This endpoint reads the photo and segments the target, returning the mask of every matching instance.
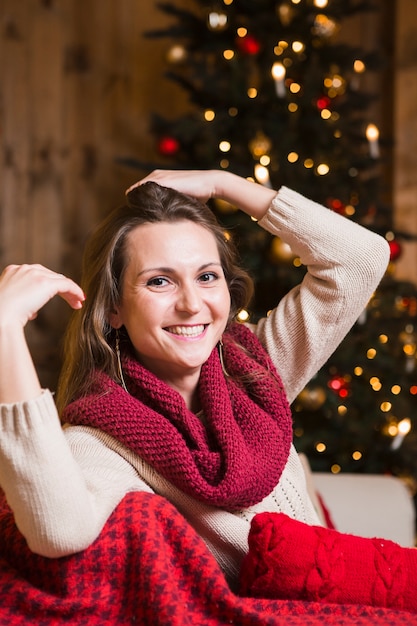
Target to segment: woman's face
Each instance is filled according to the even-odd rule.
[[[124,325],[140,360],[148,369],[166,382],[183,377],[199,375],[202,364],[206,361],[221,337],[227,323],[230,310],[230,295],[222,268],[215,238],[208,230],[190,221],[185,220],[177,222],[147,223],[136,228],[129,234],[127,242],[127,263],[122,286],[122,296],[120,304],[110,316],[110,322],[115,329]]]

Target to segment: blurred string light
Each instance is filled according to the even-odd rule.
[[[187,56],[187,52],[185,47],[179,44],[175,44],[168,50],[167,55],[167,61],[174,64],[178,64],[186,60]]]
[[[376,159],[380,156],[379,143],[379,130],[376,125],[371,123],[367,126],[365,134],[369,144],[369,153],[372,158]]]
[[[325,90],[330,98],[335,98],[344,94],[346,90],[346,81],[340,74],[336,73],[325,77],[323,83]]]
[[[393,440],[391,444],[391,450],[398,450],[402,444],[406,435],[410,432],[411,428],[411,421],[408,417],[401,420],[396,426],[396,430],[395,435],[393,429]]]
[[[328,174],[330,170],[330,167],[325,163],[321,163],[317,166],[316,170],[318,175],[322,176]]]
[[[256,181],[265,186],[271,188],[272,186],[270,179],[270,175],[268,167],[271,159],[269,155],[272,145],[271,141],[263,132],[258,131],[253,139],[249,142],[249,146],[253,159],[258,161],[254,167],[254,177]]]
[[[364,62],[360,59],[356,59],[353,63],[353,69],[354,73],[352,76],[350,83],[352,90],[358,90],[360,83],[360,76],[366,72],[366,66]]]
[[[260,163],[257,163],[254,168],[254,173],[256,180],[264,186],[267,187],[271,188],[272,187],[268,168]]]
[[[300,53],[304,51],[305,47],[304,43],[303,43],[300,41],[293,41],[292,46],[293,51],[297,53]]]
[[[288,43],[284,40],[282,40],[278,42],[278,43],[274,48],[274,53],[277,57],[278,56],[282,55],[287,48],[288,47]]]
[[[250,316],[249,312],[246,309],[242,309],[238,312],[237,317],[238,321],[242,323],[246,322],[249,320]]]
[[[219,150],[222,152],[229,152],[231,149],[231,144],[230,142],[226,140],[222,140],[219,144]]]
[[[228,20],[226,13],[220,13],[216,11],[210,11],[208,15],[208,27],[212,30],[222,30],[226,28]]]
[[[251,152],[254,159],[260,159],[265,156],[268,155],[272,147],[272,142],[269,137],[265,135],[262,131],[257,131],[255,137],[250,141],[249,146]]]
[[[321,37],[331,38],[337,31],[338,29],[338,24],[333,20],[324,14],[317,14],[315,18],[313,27],[312,28],[313,33]]]
[[[279,62],[275,62],[271,69],[271,73],[275,82],[275,87],[276,93],[279,98],[282,98],[286,96],[285,79],[286,74],[286,70],[283,64]]]
[[[358,59],[356,59],[353,64],[353,68],[356,73],[361,74],[365,72],[366,68],[365,64],[362,60]]]

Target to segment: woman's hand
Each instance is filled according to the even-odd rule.
[[[26,340],[24,329],[27,322],[36,318],[38,311],[50,300],[57,295],[61,297],[74,309],[81,308],[85,297],[80,287],[70,279],[60,274],[54,272],[40,265],[11,265],[6,267],[0,276],[0,403],[12,403],[21,402],[35,398],[40,394],[41,388],[35,367],[32,360]]]
[[[57,295],[61,297],[74,309],[80,309],[85,298],[84,293],[75,282],[61,274],[56,273],[41,265],[10,265],[6,267],[0,276],[0,326],[7,326],[11,324],[18,324],[24,327],[28,321],[35,319],[39,310],[50,300]]]
[[[195,197],[204,202],[211,198],[221,198],[258,220],[264,216],[277,192],[227,171],[221,170],[155,170],[148,175],[131,186],[125,193],[129,193],[133,189],[147,182],[152,181],[164,186]]]
[[[213,170],[155,170],[148,175],[131,186],[126,192],[127,194],[133,189],[149,181],[155,182],[163,186],[175,189],[180,192],[197,198],[203,202],[207,202],[208,198],[217,197],[216,186],[216,181],[219,181],[225,172]]]

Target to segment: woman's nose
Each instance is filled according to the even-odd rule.
[[[185,285],[181,287],[179,292],[177,301],[176,306],[178,310],[185,311],[189,313],[197,313],[201,308],[201,298],[200,294],[196,285]]]

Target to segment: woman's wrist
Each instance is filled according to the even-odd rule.
[[[234,174],[230,172],[215,171],[214,176],[213,197],[221,198],[236,206],[249,215],[259,220],[266,214],[270,205],[278,192],[257,183]]]
[[[10,404],[27,400],[37,397],[41,392],[41,387],[27,344],[23,326],[18,324],[4,324],[0,326],[0,404]]]

